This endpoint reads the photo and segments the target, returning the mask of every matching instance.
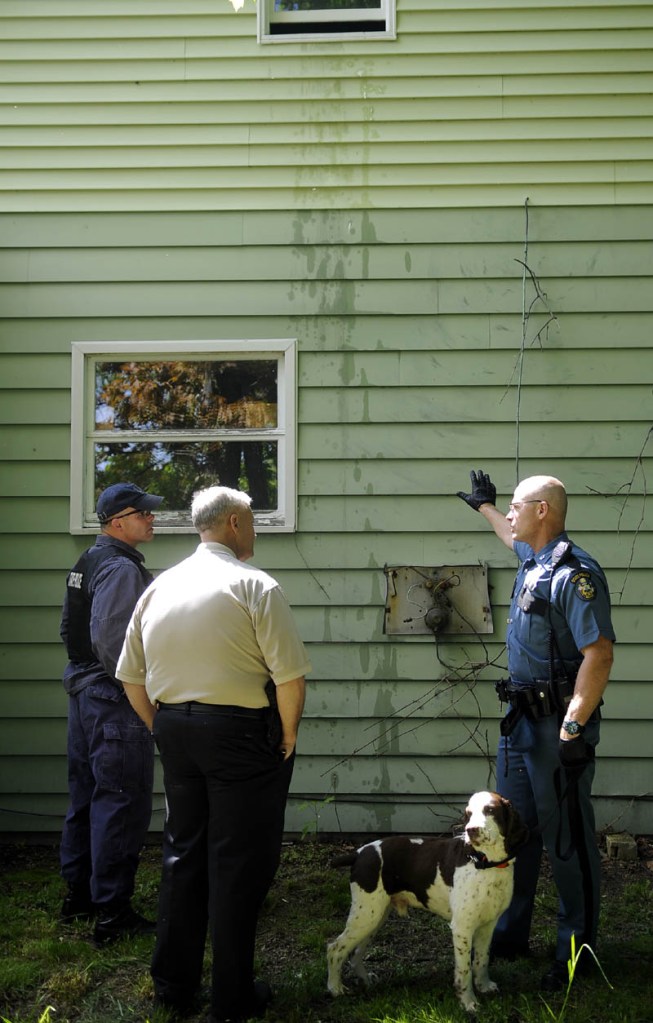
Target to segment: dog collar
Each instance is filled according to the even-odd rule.
[[[469,855],[472,855],[476,869],[500,868],[499,869],[507,868],[514,857],[509,857],[501,861],[489,861],[485,855],[485,854],[474,851]]]

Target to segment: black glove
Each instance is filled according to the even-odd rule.
[[[582,735],[577,738],[569,740],[559,740],[559,759],[561,764],[566,771],[568,776],[570,775],[578,777],[594,759],[595,755],[595,751],[593,746],[587,743]]]
[[[496,504],[496,488],[492,482],[489,475],[479,469],[478,473],[472,470],[470,476],[472,490],[471,494],[460,491],[456,494],[476,511],[479,511],[481,505],[487,503],[494,505]]]

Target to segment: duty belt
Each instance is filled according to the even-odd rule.
[[[502,703],[510,703],[512,709],[517,712],[517,716],[523,715],[533,721],[550,716],[556,713],[563,714],[573,695],[575,678],[558,677],[551,680],[535,680],[527,685],[517,685],[510,679],[496,681],[495,688]]]

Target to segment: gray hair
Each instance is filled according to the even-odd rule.
[[[202,532],[226,521],[231,514],[250,507],[251,499],[247,493],[222,486],[213,486],[194,493],[191,505],[191,514],[193,525],[198,532]]]

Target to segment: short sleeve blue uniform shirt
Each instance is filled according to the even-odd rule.
[[[567,533],[562,533],[536,553],[528,544],[517,541],[513,546],[520,563],[512,596],[506,641],[508,653],[508,666],[511,679],[518,683],[529,684],[549,677],[549,632],[552,627],[557,647],[555,662],[556,674],[576,673],[582,660],[580,650],[603,636],[612,641],[615,637],[611,621],[610,599],[606,578],[599,564],[586,552],[572,543],[570,556],[554,569],[551,564],[553,552],[559,542],[568,540]],[[550,611],[548,606],[550,589]]]

